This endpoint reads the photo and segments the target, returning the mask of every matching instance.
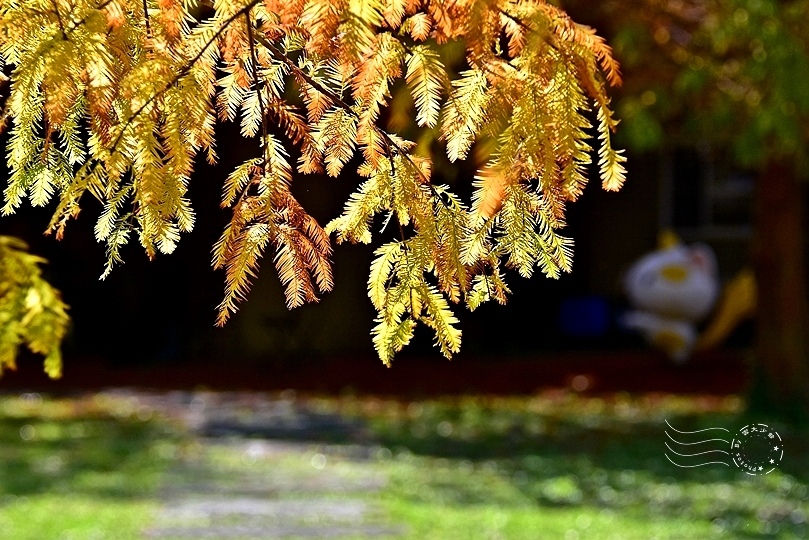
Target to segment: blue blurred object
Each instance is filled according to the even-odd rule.
[[[596,338],[606,336],[610,326],[609,307],[607,300],[601,296],[586,296],[584,297],[568,298],[563,300],[560,307],[559,325],[562,332],[570,336],[577,337]]]

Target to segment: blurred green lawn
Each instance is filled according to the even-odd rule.
[[[162,475],[172,463],[180,435],[163,423],[155,420],[144,410],[130,410],[127,402],[112,400],[100,395],[94,398],[43,400],[37,393],[0,399],[0,537],[4,540],[63,540],[139,539],[145,523],[149,522],[158,502],[153,498]]]
[[[809,432],[776,421],[748,416],[739,398],[687,397],[666,395],[587,397],[561,391],[530,398],[493,398],[477,397],[411,402],[348,398],[316,402],[324,410],[339,410],[342,414],[362,418],[369,422],[375,439],[383,445],[382,456],[388,458],[384,469],[392,480],[383,496],[392,519],[409,525],[412,539],[540,539],[621,539],[808,538],[809,530]],[[664,456],[664,419],[684,431],[723,426],[733,432],[749,423],[765,421],[785,439],[785,456],[781,467],[768,475],[752,476],[733,468],[716,465],[692,469],[675,468]]]
[[[581,397],[562,391],[528,398],[469,397],[437,400],[406,401],[346,396],[338,398],[300,398],[298,403],[315,411],[341,414],[367,423],[375,447],[369,461],[346,460],[340,467],[385,475],[390,480],[381,492],[369,496],[384,509],[391,523],[405,525],[407,539],[618,539],[807,538],[809,534],[809,433],[804,429],[748,416],[738,398],[695,398],[659,395],[639,396]],[[137,539],[157,508],[156,491],[168,468],[178,459],[187,440],[183,434],[146,412],[103,395],[73,400],[46,400],[30,395],[0,399],[0,538],[12,540],[91,539]],[[719,426],[734,430],[753,421],[765,421],[783,436],[786,450],[782,467],[767,475],[752,476],[721,466],[687,470],[670,465],[663,453],[663,419],[686,431]],[[245,467],[238,449],[233,456],[221,456],[222,467]],[[286,466],[268,461],[267,467]]]

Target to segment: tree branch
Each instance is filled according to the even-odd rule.
[[[145,25],[148,40],[152,38],[152,32],[150,22],[150,18],[148,12],[148,3],[147,5],[148,0],[142,0],[142,5],[144,13]]]
[[[245,14],[248,42],[251,57],[253,81],[261,112],[262,140],[263,155],[262,166],[264,176],[266,177],[267,171],[267,132],[268,134],[266,119],[267,114],[261,90],[258,69],[258,58],[256,53],[252,23],[250,16],[249,9]]]
[[[247,13],[262,0],[251,0],[248,4],[243,7],[226,20],[224,23],[208,41],[204,45],[196,55],[184,65],[182,69],[159,91],[154,94],[139,107],[125,122],[109,150],[110,154],[114,153],[122,141],[127,129],[134,121],[138,117],[142,114],[145,109],[166,92],[188,73],[207,50],[234,21]],[[90,177],[101,163],[101,160],[96,160],[90,168],[85,177]],[[56,224],[56,216],[55,214],[47,231],[53,231]],[[100,9],[110,3],[113,0],[107,0],[98,8]]]
[[[110,149],[110,153],[114,152],[122,140],[126,130],[132,123],[147,107],[164,94],[181,79],[186,76],[207,50],[232,23],[239,17],[248,13],[256,5],[263,0],[251,0],[249,3],[231,16],[225,22],[192,59],[188,61],[178,73],[159,91],[154,94],[139,107],[126,121]]]
[[[57,0],[51,0],[61,33],[64,40],[68,40],[68,38],[65,27],[60,14],[58,7]]]
[[[275,57],[286,65],[307,83],[321,93],[325,95],[334,103],[356,119],[360,119],[359,115],[352,107],[333,92],[315,80],[290,59],[285,53],[260,34],[255,36],[257,42],[269,50]],[[412,166],[418,175],[423,179],[425,184],[432,187],[430,181],[412,159],[408,153],[396,143],[394,139],[384,130],[377,128],[386,141],[386,145],[394,147],[397,151],[399,155],[403,156]]]

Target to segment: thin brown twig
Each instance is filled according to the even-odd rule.
[[[148,13],[148,0],[142,0],[142,5],[144,13],[145,26],[147,34],[147,39],[152,39],[152,33],[149,14]]]
[[[266,120],[267,112],[263,99],[258,71],[258,60],[254,40],[253,29],[249,9],[245,14],[249,49],[251,58],[253,81],[257,95],[261,112],[262,140],[263,154],[262,167],[265,178],[267,174],[267,135],[268,133]]]
[[[57,0],[51,0],[61,33],[64,40],[68,40],[68,38],[65,27],[63,22],[59,11],[58,6]]]

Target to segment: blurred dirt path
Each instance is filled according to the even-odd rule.
[[[149,395],[138,392],[135,396],[140,406],[146,406],[182,423],[193,435],[183,447],[176,466],[166,476],[161,494],[164,504],[156,520],[144,533],[147,539],[208,539],[345,538],[394,538],[405,532],[403,527],[388,523],[374,498],[387,481],[374,464],[377,448],[371,445],[362,426],[339,417],[306,409],[292,399],[271,399],[261,394],[245,393],[226,394],[179,392]]]

